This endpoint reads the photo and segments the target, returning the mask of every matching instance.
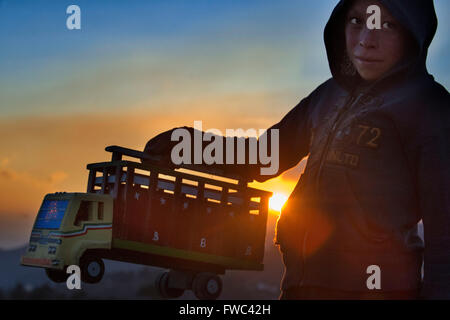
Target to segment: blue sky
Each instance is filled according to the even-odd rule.
[[[94,105],[96,110],[120,110],[124,104],[135,105],[158,95],[164,96],[159,76],[173,72],[174,90],[184,89],[183,83],[175,84],[177,78],[181,81],[190,75],[200,82],[204,78],[209,90],[216,92],[231,91],[278,91],[293,95],[306,94],[329,76],[322,36],[323,28],[336,1],[322,0],[315,1],[271,0],[209,0],[95,1],[5,0],[0,2],[0,37],[2,44],[0,55],[0,97],[2,116],[38,115],[44,113],[75,113],[91,111]],[[445,55],[450,45],[444,33],[449,29],[450,5],[447,0],[435,0],[441,25],[430,53],[430,70],[447,88],[449,83],[449,62]],[[66,8],[71,3],[77,3],[82,9],[82,31],[70,31],[65,28]],[[92,98],[92,79],[105,84],[99,90],[96,98]],[[192,88],[184,94],[201,94],[200,88]],[[142,78],[146,69],[148,73],[144,82]],[[151,80],[153,71],[159,74]]]

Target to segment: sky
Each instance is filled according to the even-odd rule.
[[[27,242],[36,213],[45,194],[58,191],[85,191],[87,179],[86,164],[110,160],[104,148],[111,144],[141,150],[152,136],[176,126],[193,126],[194,120],[203,120],[203,128],[216,128],[225,132],[225,128],[264,129],[277,122],[296,104],[330,76],[323,40],[323,29],[337,0],[156,0],[147,1],[87,0],[83,1],[41,0],[0,0],[0,248],[16,247]],[[428,69],[448,90],[450,84],[449,39],[445,33],[449,30],[450,4],[449,0],[435,0],[440,26],[430,50]],[[294,187],[304,165],[300,165],[272,181],[252,186],[288,195]],[[81,9],[81,30],[68,30],[66,26],[66,7],[76,3]]]

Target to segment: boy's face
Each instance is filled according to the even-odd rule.
[[[350,8],[347,15],[345,24],[346,46],[348,56],[361,77],[367,81],[373,81],[378,79],[388,72],[392,68],[404,57],[408,46],[407,34],[396,20],[378,1],[372,0],[356,0]],[[367,28],[367,19],[373,14],[367,14],[367,8],[371,5],[378,5],[381,10],[381,29],[375,29],[371,30]]]

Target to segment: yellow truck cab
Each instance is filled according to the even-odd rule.
[[[98,282],[102,277],[104,270],[103,262],[95,256],[89,256],[89,250],[96,249],[110,249],[112,236],[113,198],[109,195],[85,193],[75,193],[57,192],[45,196],[38,213],[32,230],[28,247],[26,252],[21,259],[21,264],[25,265],[45,268],[50,279],[56,282],[63,282],[67,277],[65,267],[72,265],[80,266],[83,281],[90,283]]]
[[[27,251],[21,258],[21,265],[45,268],[48,277],[55,282],[64,282],[68,276],[66,272],[68,265],[79,265],[83,282],[96,283],[101,280],[105,269],[102,259],[107,259],[159,267],[171,270],[158,276],[155,285],[163,297],[170,298],[178,297],[187,289],[192,290],[199,299],[215,299],[221,294],[222,284],[219,274],[224,274],[226,270],[263,270],[263,261],[269,198],[273,193],[248,187],[246,178],[234,177],[212,169],[186,166],[179,168],[163,168],[142,160],[152,160],[143,152],[111,145],[105,149],[113,154],[111,161],[87,164],[89,174],[86,193],[56,193],[46,195],[38,213],[31,234]],[[130,157],[141,161],[124,160],[123,156]]]

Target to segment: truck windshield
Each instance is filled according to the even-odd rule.
[[[68,200],[44,200],[37,216],[34,228],[47,229],[59,229],[67,207],[69,202]]]

